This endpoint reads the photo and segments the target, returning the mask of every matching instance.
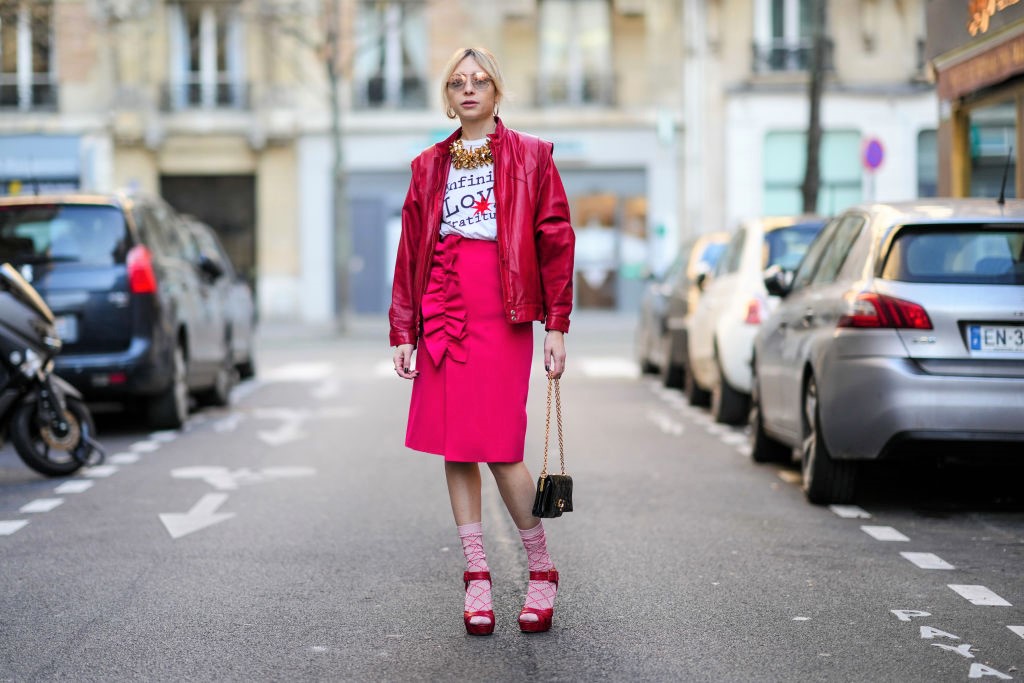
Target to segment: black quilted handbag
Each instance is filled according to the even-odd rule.
[[[548,378],[548,387],[543,468],[539,477],[532,513],[535,517],[546,518],[560,517],[564,512],[573,512],[572,494],[573,490],[573,480],[565,471],[564,448],[559,383],[559,379]],[[554,390],[560,458],[561,474],[551,474],[547,473],[548,463],[548,448],[550,432],[552,396],[552,389]]]

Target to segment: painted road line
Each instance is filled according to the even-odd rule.
[[[29,523],[27,520],[13,520],[11,521],[0,521],[0,536],[8,536],[18,531]]]
[[[140,460],[140,456],[135,453],[120,453],[110,456],[107,460],[110,464],[119,465],[135,464]]]
[[[966,599],[973,604],[987,606],[1011,606],[1013,605],[984,586],[978,585],[965,585],[949,584],[948,587]]]
[[[868,519],[872,517],[869,513],[858,506],[850,505],[830,505],[829,509],[842,518],[854,519],[857,518]]]
[[[578,364],[584,376],[591,378],[609,379],[628,378],[635,378],[640,374],[637,364],[630,359],[618,357],[590,357],[580,359],[572,364]]]
[[[863,531],[877,540],[891,542],[909,542],[909,538],[892,527],[886,526],[860,526]]]
[[[30,502],[20,508],[19,512],[24,513],[38,513],[47,512],[52,510],[59,506],[64,502],[62,498],[51,498],[47,499],[37,499]]]
[[[901,552],[900,555],[920,568],[925,569],[952,570],[956,568],[953,565],[940,558],[936,555],[931,553],[909,552]]]
[[[667,415],[659,411],[652,410],[647,413],[648,420],[656,424],[663,433],[677,436],[683,434],[684,428],[682,424],[674,420]]]
[[[95,482],[87,480],[71,480],[63,483],[54,489],[54,493],[63,494],[81,493],[91,488]]]
[[[261,380],[265,382],[312,382],[322,380],[334,372],[334,365],[329,363],[310,362],[306,363],[298,362],[281,366],[261,373]],[[394,372],[392,364],[390,371]]]
[[[802,477],[800,473],[789,470],[780,470],[776,473],[778,477],[787,483],[798,485],[802,483]]]
[[[1024,638],[1024,626],[1015,626],[1011,625],[1006,627],[1020,637]]]
[[[737,444],[735,447],[737,452],[742,455],[749,457],[752,453],[752,448],[748,442],[743,444]]]
[[[721,440],[728,445],[739,445],[748,443],[749,439],[745,434],[733,432],[722,434]]]
[[[101,465],[92,467],[85,468],[80,472],[85,476],[95,478],[101,478],[108,477],[114,474],[118,471],[118,467],[113,465]]]
[[[178,436],[178,432],[173,430],[164,430],[160,431],[154,432],[149,435],[149,439],[157,442],[166,443],[176,440]]]
[[[137,453],[147,453],[155,451],[159,449],[161,444],[151,440],[147,440],[134,443],[130,446],[130,450]]]
[[[239,425],[245,418],[243,414],[236,412],[234,412],[222,419],[216,421],[213,425],[213,430],[218,433],[227,433],[235,431]]]

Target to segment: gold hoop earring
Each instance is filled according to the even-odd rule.
[[[446,110],[446,114],[449,119],[455,119],[456,117],[456,113],[454,109],[449,105],[447,109]]]

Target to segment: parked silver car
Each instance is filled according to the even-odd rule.
[[[798,448],[802,463],[804,492],[815,503],[849,502],[855,494],[859,461],[883,459],[903,451],[908,442],[978,443],[1024,441],[1024,201],[942,200],[866,205],[850,209],[831,221],[808,251],[797,272],[766,278],[768,290],[784,298],[756,335],[751,425],[754,461],[786,460]]]

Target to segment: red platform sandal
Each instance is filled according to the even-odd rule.
[[[544,609],[529,607],[524,607],[521,612],[519,618],[519,624],[521,631],[530,633],[545,632],[550,629],[553,617],[553,607]],[[557,589],[559,579],[559,575],[556,569],[552,569],[548,571],[533,571],[529,572],[529,581],[546,581],[554,584]],[[538,617],[538,621],[523,621],[522,617],[527,614],[532,614]]]
[[[489,635],[493,633],[495,624],[495,618],[493,610],[484,610],[480,611],[464,611],[464,622],[468,635]],[[489,571],[482,571],[472,572],[466,571],[464,574],[464,582],[467,593],[470,586],[470,581],[484,580],[491,584],[491,577]],[[475,617],[482,617],[490,619],[490,623],[482,624],[475,624],[471,623],[471,619]]]

